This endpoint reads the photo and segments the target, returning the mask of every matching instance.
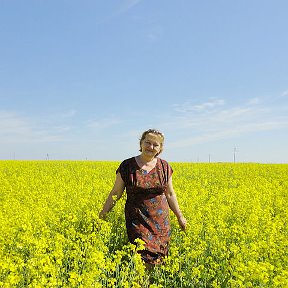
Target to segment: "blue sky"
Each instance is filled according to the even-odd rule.
[[[143,130],[153,127],[162,130],[166,137],[162,158],[172,161],[207,162],[233,162],[234,150],[237,162],[288,163],[288,39],[287,35],[288,19],[288,2],[283,0],[203,1],[182,0],[172,1],[163,0],[153,1],[136,0],[78,1],[57,0],[41,1],[0,0],[0,159],[46,159],[48,153],[49,159],[102,160],[120,160],[139,154],[138,140]]]

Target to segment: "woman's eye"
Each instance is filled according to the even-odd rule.
[[[156,143],[152,143],[147,141],[148,142],[145,142],[146,145],[151,146],[158,148],[160,145]]]

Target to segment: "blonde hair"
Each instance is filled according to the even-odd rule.
[[[163,150],[164,136],[164,134],[163,133],[156,129],[149,129],[143,132],[141,137],[140,140],[140,150],[138,151],[142,152],[142,150],[141,145],[147,134],[153,134],[159,136],[160,136],[160,137],[162,141],[160,143],[160,149],[159,153],[158,153],[154,156],[158,156]]]

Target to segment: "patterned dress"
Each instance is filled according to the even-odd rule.
[[[157,158],[157,162],[154,168],[148,173],[140,168],[137,163],[135,157],[133,157],[123,161],[115,173],[119,172],[125,184],[127,196],[127,200],[125,206],[125,215],[127,232],[129,240],[132,244],[136,238],[142,239],[145,243],[145,250],[139,251],[144,261],[151,264],[161,263],[164,256],[168,255],[169,244],[171,231],[170,227],[169,206],[165,194],[165,190],[167,189],[168,181],[173,172],[171,166],[164,160]]]

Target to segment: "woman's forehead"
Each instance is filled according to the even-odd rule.
[[[161,143],[163,142],[163,138],[159,135],[151,133],[148,133],[147,135],[146,133],[145,140],[155,141]]]

